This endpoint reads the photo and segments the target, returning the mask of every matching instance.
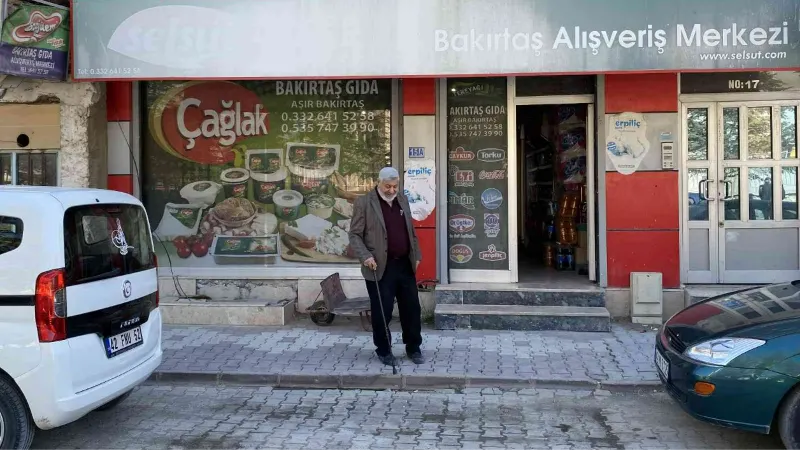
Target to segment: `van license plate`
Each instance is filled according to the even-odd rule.
[[[663,378],[667,381],[669,381],[670,367],[669,363],[665,357],[661,355],[661,354],[657,349],[655,352],[655,362],[657,367]]]
[[[107,357],[111,358],[139,346],[143,344],[143,337],[141,327],[137,327],[119,334],[105,338],[104,339]]]

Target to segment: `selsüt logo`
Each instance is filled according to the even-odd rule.
[[[16,42],[22,44],[35,44],[45,39],[57,30],[62,23],[64,19],[61,13],[55,12],[48,16],[38,10],[34,10],[31,14],[27,23],[18,26],[12,29],[11,34],[11,38]]]

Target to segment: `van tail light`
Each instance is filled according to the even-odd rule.
[[[155,296],[155,302],[154,309],[159,307],[160,297],[158,283],[156,286],[156,290],[154,294]],[[153,251],[152,256],[154,268],[158,269],[158,259],[155,253]]]
[[[64,269],[57,269],[40,274],[37,278],[35,292],[35,318],[40,342],[55,342],[65,340],[67,336],[66,331],[67,302]]]

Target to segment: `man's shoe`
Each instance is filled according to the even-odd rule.
[[[385,365],[390,366],[395,365],[396,360],[393,354],[382,355],[378,355],[379,360]]]
[[[409,355],[409,357],[413,363],[418,365],[422,364],[426,361],[425,360],[421,352],[417,351]]]

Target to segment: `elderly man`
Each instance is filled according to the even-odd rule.
[[[376,188],[355,201],[349,236],[351,246],[363,265],[362,272],[370,298],[373,333],[373,339],[379,359],[386,365],[393,365],[395,360],[390,348],[391,334],[387,328],[391,320],[395,297],[397,298],[403,339],[407,354],[415,364],[422,364],[424,360],[421,351],[421,310],[416,280],[416,271],[422,256],[414,229],[408,201],[403,193],[398,191],[399,172],[391,167],[385,167],[380,171]],[[383,303],[383,315],[379,300],[378,289]]]

